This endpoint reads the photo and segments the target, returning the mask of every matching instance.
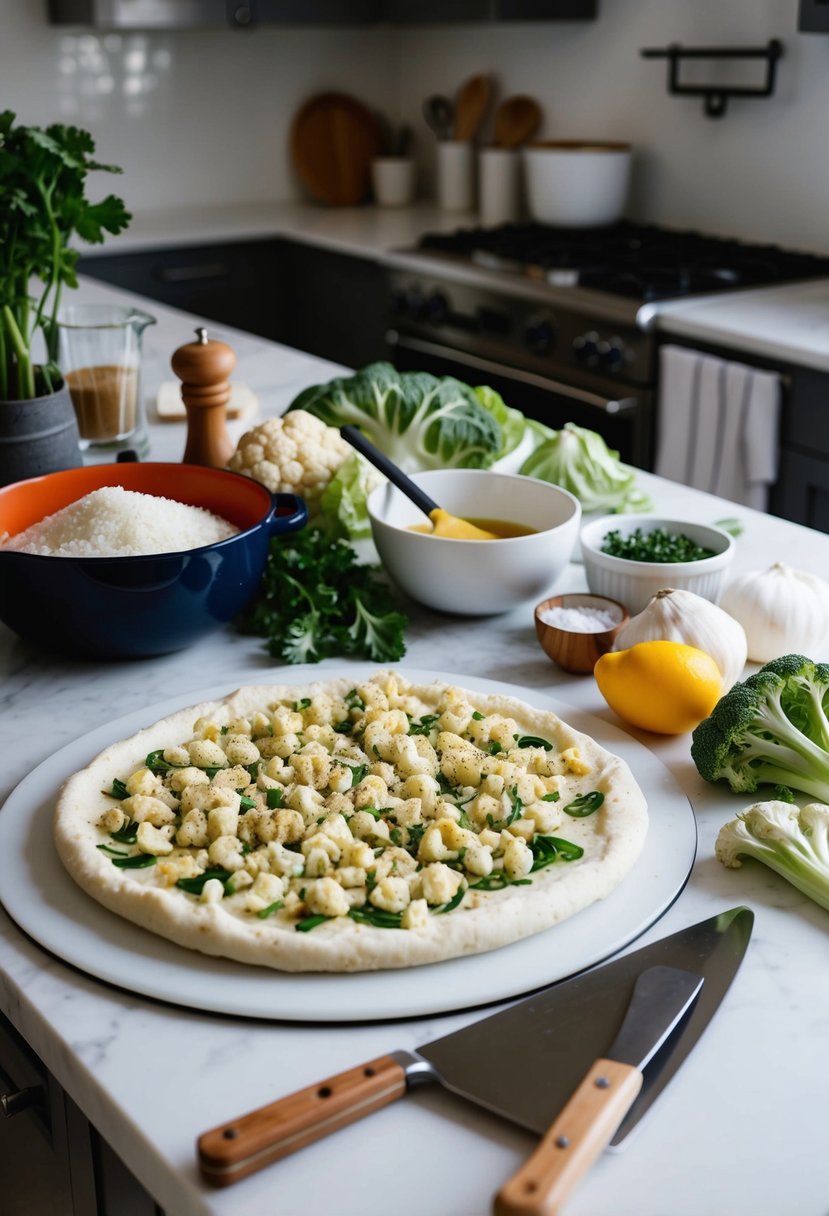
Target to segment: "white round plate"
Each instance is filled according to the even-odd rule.
[[[0,891],[7,913],[39,944],[89,975],[139,994],[191,1008],[263,1019],[310,1022],[375,1021],[448,1012],[504,1000],[551,984],[610,957],[646,930],[666,911],[683,888],[695,859],[697,835],[693,810],[671,774],[652,752],[620,730],[537,691],[487,679],[399,668],[415,684],[438,679],[490,693],[514,696],[540,708],[549,709],[627,761],[649,804],[650,823],[644,851],[633,872],[606,898],[549,930],[491,952],[409,969],[350,974],[284,973],[188,951],[109,912],[82,891],[65,870],[52,844],[51,823],[56,794],[63,781],[111,744],[187,705],[226,696],[227,686],[192,693],[125,716],[88,733],[42,762],[10,794],[0,814]],[[337,671],[304,666],[280,670],[271,681],[292,685],[336,677]],[[351,666],[346,671],[357,681],[379,668]]]

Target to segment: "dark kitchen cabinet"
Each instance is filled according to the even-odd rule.
[[[386,288],[385,276],[376,262],[301,243],[276,238],[82,258],[79,272],[184,311],[298,348],[349,367],[357,367],[385,356]]]
[[[777,482],[772,492],[771,509],[775,514],[829,534],[829,374],[812,369],[794,368],[789,371],[789,385],[783,421],[780,468]]]
[[[496,21],[590,20],[596,17],[598,0],[379,0],[379,10],[383,19],[396,23],[407,24]]]
[[[347,255],[298,242],[284,241],[281,248],[282,342],[353,369],[386,356],[385,333],[387,314],[387,290],[385,272],[371,259]]]
[[[590,20],[597,15],[598,0],[190,0],[185,4],[178,0],[48,0],[48,14],[51,24],[88,26],[105,29],[187,28],[225,26],[241,29],[271,24],[348,25],[384,22],[416,25],[436,23],[535,20]]]
[[[381,8],[382,19],[393,23],[408,24],[445,23],[488,20],[490,15],[490,0],[382,0]]]
[[[803,32],[829,33],[829,0],[800,0],[798,28]]]
[[[38,1057],[0,1013],[0,1212],[4,1216],[155,1216],[165,1216],[162,1211],[86,1118]]]
[[[184,247],[82,258],[78,268],[81,273],[180,309],[275,340],[280,337],[279,241],[269,239]]]
[[[85,25],[105,29],[145,29],[160,28],[183,29],[201,27],[231,26],[239,29],[252,28],[261,23],[344,25],[366,23],[377,18],[377,0],[188,0],[187,4],[178,0],[48,0],[48,14],[51,24]]]
[[[595,18],[597,14],[598,0],[493,0],[493,19],[501,21],[511,21],[528,20],[533,21],[556,20],[585,20]]]

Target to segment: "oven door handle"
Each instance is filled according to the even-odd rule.
[[[509,378],[519,383],[557,394],[609,414],[622,414],[637,410],[641,407],[641,399],[634,397],[628,397],[613,399],[540,375],[493,361],[437,343],[389,329],[385,336],[388,345],[401,350],[408,350],[461,364],[466,367],[486,374]]]

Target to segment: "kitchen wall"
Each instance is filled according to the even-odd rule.
[[[829,105],[829,37],[796,33],[797,0],[601,0],[600,20],[590,23],[360,29],[262,28],[252,33],[226,30],[116,35],[80,34],[47,25],[41,0],[0,0],[0,107],[12,106],[24,121],[45,123],[61,117],[92,129],[101,156],[126,168],[118,186],[134,210],[254,202],[298,196],[285,145],[292,115],[303,99],[319,89],[339,87],[413,124],[427,184],[435,145],[420,117],[420,102],[429,91],[453,91],[467,75],[484,69],[496,73],[501,94],[528,92],[537,95],[547,113],[544,134],[554,138],[629,138],[636,146],[635,184],[629,212],[637,217],[829,252],[829,158],[825,154],[825,126]],[[762,45],[771,37],[781,37],[786,47],[775,98],[732,102],[724,119],[706,119],[700,100],[668,97],[665,62],[641,60],[639,48],[681,42],[690,45]],[[727,68],[705,62],[688,78],[696,80]],[[761,65],[744,65],[742,79],[757,80]]]
[[[462,28],[409,30],[399,36],[401,112],[416,123],[423,94],[451,91],[467,76],[482,69],[496,73],[502,95],[525,91],[539,98],[547,115],[543,134],[551,138],[609,138],[630,140],[636,147],[635,180],[629,211],[636,217],[829,252],[829,158],[826,154],[826,123],[829,112],[829,37],[796,33],[798,0],[601,0],[597,22],[477,28],[473,35]],[[666,61],[641,59],[639,48],[681,43],[687,46],[763,46],[774,36],[785,45],[775,97],[731,102],[723,119],[705,118],[701,100],[668,96]],[[709,61],[683,69],[683,80],[737,79],[734,64],[720,66]],[[743,83],[760,81],[761,63],[744,64]]]
[[[0,0],[0,109],[12,108],[25,123],[72,122],[93,131],[100,159],[121,165],[126,172],[117,182],[100,177],[100,190],[116,188],[134,211],[171,207],[240,204],[293,197],[299,192],[288,161],[287,140],[292,114],[309,95],[331,87],[354,93],[373,106],[386,107],[395,94],[396,69],[387,52],[389,33],[384,29],[261,28],[253,32],[227,29],[111,34],[47,25],[45,0]]]

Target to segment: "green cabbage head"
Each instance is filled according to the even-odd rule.
[[[578,498],[585,513],[599,511],[614,512],[651,510],[653,504],[647,495],[636,488],[636,471],[618,460],[618,453],[608,448],[603,438],[596,432],[569,422],[533,451],[520,468],[522,474],[550,482],[568,490]]]
[[[358,427],[372,443],[406,471],[451,467],[489,467],[501,453],[502,439],[499,422],[479,401],[472,388],[451,377],[436,377],[423,371],[398,372],[390,363],[379,362],[367,366],[352,376],[336,378],[325,384],[308,387],[292,403],[288,409],[303,409],[335,427],[350,424]]]

